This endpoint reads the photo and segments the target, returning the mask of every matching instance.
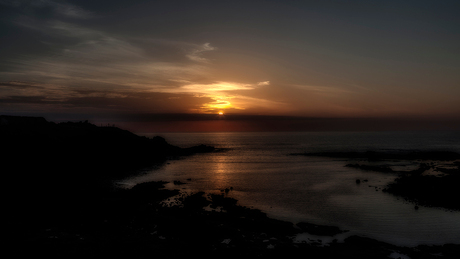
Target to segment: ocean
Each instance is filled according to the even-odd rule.
[[[161,166],[147,169],[132,177],[121,180],[117,184],[127,188],[139,183],[151,181],[168,181],[167,188],[178,189],[190,193],[202,192],[211,193],[225,193],[230,197],[237,199],[240,205],[262,210],[270,217],[295,223],[303,221],[316,224],[336,226],[349,231],[333,238],[340,240],[350,235],[359,235],[402,246],[415,246],[421,244],[431,244],[460,243],[460,212],[421,206],[416,210],[413,204],[381,190],[396,178],[398,174],[367,171],[344,166],[350,162],[347,158],[338,158],[292,155],[293,153],[316,152],[355,152],[374,151],[389,152],[412,151],[452,151],[460,153],[460,132],[451,131],[437,132],[343,132],[213,133],[160,133],[138,134],[146,136],[162,136],[171,144],[181,147],[189,147],[200,144],[204,144],[227,150],[222,152],[201,154],[169,161]],[[421,161],[384,161],[394,170],[410,170],[418,167]],[[314,237],[307,235],[296,237],[300,240]],[[185,184],[175,185],[173,181],[179,181]],[[356,179],[360,179],[361,183],[357,184]]]

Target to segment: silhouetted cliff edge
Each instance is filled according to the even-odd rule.
[[[100,174],[112,174],[145,166],[164,161],[169,157],[174,157],[203,152],[210,152],[215,151],[213,147],[202,145],[189,148],[180,148],[169,144],[161,137],[150,138],[138,136],[128,131],[113,127],[99,127],[88,122],[66,122],[57,124],[38,117],[0,116],[0,139],[2,143],[2,147],[8,158],[7,164],[14,166],[19,165],[33,168],[42,167],[63,169],[72,171],[91,168],[97,168]]]

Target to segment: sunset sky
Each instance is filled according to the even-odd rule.
[[[448,128],[460,128],[460,1],[391,1],[157,1],[123,0],[104,1],[0,0],[0,114],[43,116],[50,120],[88,120],[98,123],[115,123],[137,131],[211,131],[324,129],[328,128],[348,129],[346,125],[379,121],[382,125],[390,121],[396,130],[402,122],[415,121],[426,128],[436,128],[432,123]]]

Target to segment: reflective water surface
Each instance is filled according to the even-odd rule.
[[[182,189],[189,192],[201,191],[218,193],[227,188],[234,188],[227,194],[237,199],[241,205],[261,209],[271,217],[294,222],[305,221],[318,224],[334,225],[350,231],[350,234],[358,234],[401,245],[458,243],[460,239],[460,212],[453,212],[435,208],[421,207],[415,211],[414,205],[387,193],[381,191],[384,186],[395,178],[397,174],[364,171],[343,166],[350,161],[339,158],[296,156],[289,155],[297,152],[411,150],[444,150],[460,152],[460,132],[393,132],[359,133],[183,133],[149,134],[164,136],[169,143],[182,147],[187,147],[199,144],[206,144],[221,148],[230,148],[225,152],[196,155],[182,159],[170,161],[162,167],[149,170],[119,183],[128,187],[141,182],[162,180],[170,182],[168,188]],[[403,161],[390,161],[393,168],[415,168],[419,163]],[[185,185],[174,185],[172,181],[182,181]],[[361,179],[361,183],[356,185],[356,179]]]

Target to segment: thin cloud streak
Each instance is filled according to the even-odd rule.
[[[152,88],[152,83],[157,82],[167,83],[174,78],[193,77],[206,75],[205,67],[198,65],[159,61],[146,57],[144,49],[121,39],[116,38],[101,32],[61,22],[54,22],[44,27],[38,26],[33,28],[37,28],[55,36],[76,38],[78,43],[58,50],[52,57],[26,57],[16,60],[13,67],[15,72],[52,81],[63,79],[69,82],[80,82],[89,81],[131,87]],[[206,50],[214,49],[208,45],[204,45]]]
[[[207,84],[190,84],[182,86],[178,89],[176,89],[178,92],[201,93],[220,92],[225,91],[246,90],[251,90],[255,88],[252,85],[248,84],[235,83],[229,82],[215,82],[217,83]]]
[[[56,15],[61,15],[67,17],[79,19],[88,19],[93,17],[92,12],[83,9],[79,7],[64,1],[59,1],[59,2],[48,0],[36,0],[32,1],[24,0],[1,0],[0,3],[1,4],[23,9],[28,8],[33,10],[37,10],[48,7],[52,9]]]
[[[190,53],[186,55],[186,57],[193,61],[207,63],[211,62],[210,61],[202,56],[204,52],[209,51],[216,50],[216,48],[211,46],[210,43],[206,43],[198,47],[197,49],[193,49]]]
[[[73,18],[82,19],[88,19],[93,17],[92,13],[77,6],[63,2],[56,2],[48,0],[43,0],[39,1],[41,2],[48,5],[53,7],[57,13]]]

